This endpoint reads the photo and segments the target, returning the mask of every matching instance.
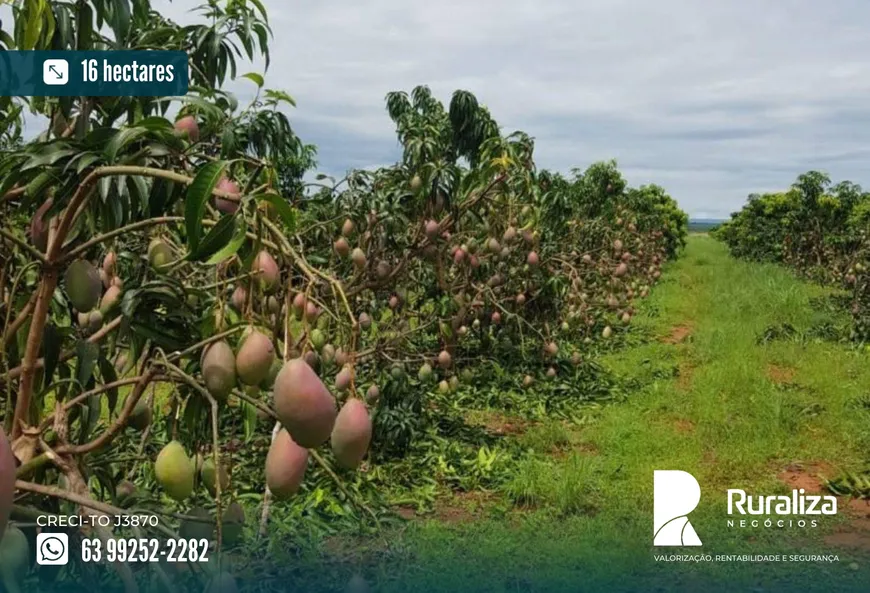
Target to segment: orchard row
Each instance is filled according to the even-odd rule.
[[[745,207],[717,230],[717,235],[726,242],[734,255],[758,261],[770,261],[783,264],[816,281],[846,289],[849,294],[849,309],[853,319],[852,339],[866,341],[870,336],[870,236],[870,194],[848,180],[833,185],[827,174],[811,171],[800,176],[787,192],[751,196]]]

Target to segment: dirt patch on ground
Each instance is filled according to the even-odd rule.
[[[601,452],[597,445],[587,442],[580,442],[574,446],[573,450],[582,453],[592,455],[597,455]]]
[[[768,377],[777,384],[788,384],[793,382],[796,372],[794,368],[773,364],[768,364],[766,372]]]
[[[682,434],[686,434],[694,432],[695,428],[695,424],[691,421],[687,419],[678,419],[673,422],[673,427],[677,432]]]
[[[436,508],[436,516],[437,520],[444,523],[453,524],[469,522],[475,520],[475,515],[466,508],[465,507],[449,505],[446,505]]]
[[[452,497],[440,500],[436,503],[434,513],[437,520],[447,523],[461,523],[475,520],[483,515],[487,506],[494,498],[494,494],[478,491],[456,492]]]
[[[833,469],[829,464],[822,462],[813,462],[804,464],[798,463],[792,464],[786,467],[777,477],[788,486],[794,489],[799,489],[803,488],[807,493],[816,494],[823,491],[823,477],[832,477],[835,473]]]
[[[870,553],[870,501],[838,497],[838,511],[845,512],[849,520],[845,523],[837,527],[836,531],[822,538],[825,544],[833,547],[848,548]],[[830,477],[834,475],[834,471],[830,464],[822,462],[803,464],[792,464],[779,474],[778,478],[792,488],[797,489],[803,488],[808,494],[831,494],[828,490],[824,488],[823,476]]]
[[[478,410],[468,416],[467,421],[471,424],[481,426],[489,433],[500,436],[513,435],[518,435],[526,432],[532,423],[522,418],[507,416],[494,411],[482,411]]]
[[[455,524],[473,521],[482,517],[497,497],[494,493],[475,491],[468,492],[455,492],[444,496],[436,500],[433,511],[418,513],[415,507],[408,505],[401,505],[393,509],[398,515],[407,520],[411,520],[431,518],[447,524]]]
[[[569,445],[554,447],[549,453],[550,456],[555,459],[566,459],[573,454],[595,456],[600,454],[600,450],[595,444],[586,442],[580,442]]]
[[[825,544],[833,547],[850,548],[855,548],[866,551],[870,551],[870,531],[863,532],[849,531],[831,534],[823,538]]]
[[[397,515],[407,520],[413,520],[417,515],[415,507],[406,506],[399,506],[394,509]]]
[[[833,547],[848,548],[870,554],[870,500],[838,498],[838,511],[844,509],[850,520],[846,523],[838,527],[837,531],[824,537],[824,542]]]
[[[681,362],[678,368],[677,375],[677,387],[682,391],[687,391],[691,390],[694,367],[690,364],[685,362]]]
[[[870,554],[870,518],[868,518],[868,508],[867,501],[852,499],[845,505],[846,513],[851,518],[848,522],[838,527],[836,531],[824,537],[823,542],[833,547],[848,548],[861,551]],[[839,498],[839,503],[845,502],[845,499]],[[843,509],[838,503],[838,510]]]
[[[849,512],[857,517],[861,517],[860,521],[867,521],[867,529],[870,530],[870,500],[854,498],[849,500],[848,507]]]
[[[687,339],[692,333],[692,328],[688,325],[678,325],[671,329],[670,334],[664,337],[661,341],[668,344],[676,344],[681,343]]]

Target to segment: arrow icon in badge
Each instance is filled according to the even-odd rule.
[[[51,59],[43,61],[43,83],[49,85],[66,85],[69,81],[69,65],[67,61],[63,59]]]

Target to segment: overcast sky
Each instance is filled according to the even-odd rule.
[[[814,168],[826,171],[836,180],[847,179],[870,186],[866,168],[870,160],[870,0],[656,0],[331,0],[315,2],[265,0],[275,36],[266,86],[284,89],[298,101],[290,119],[302,140],[318,145],[320,170],[331,173],[395,162],[401,154],[383,101],[387,92],[427,84],[445,103],[456,88],[472,91],[507,132],[521,128],[535,138],[538,167],[564,171],[614,157],[631,185],[654,182],[664,186],[693,217],[725,217],[743,204],[748,193],[786,188],[799,173]],[[154,0],[154,5],[178,22],[190,22],[185,14],[202,0]],[[241,96],[253,88],[249,81],[236,83]]]

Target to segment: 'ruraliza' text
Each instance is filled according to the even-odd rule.
[[[753,496],[740,489],[728,489],[728,514],[736,513],[755,515],[837,515],[837,499],[833,496],[807,495],[804,489],[793,490],[791,496],[782,495],[776,496]]]

